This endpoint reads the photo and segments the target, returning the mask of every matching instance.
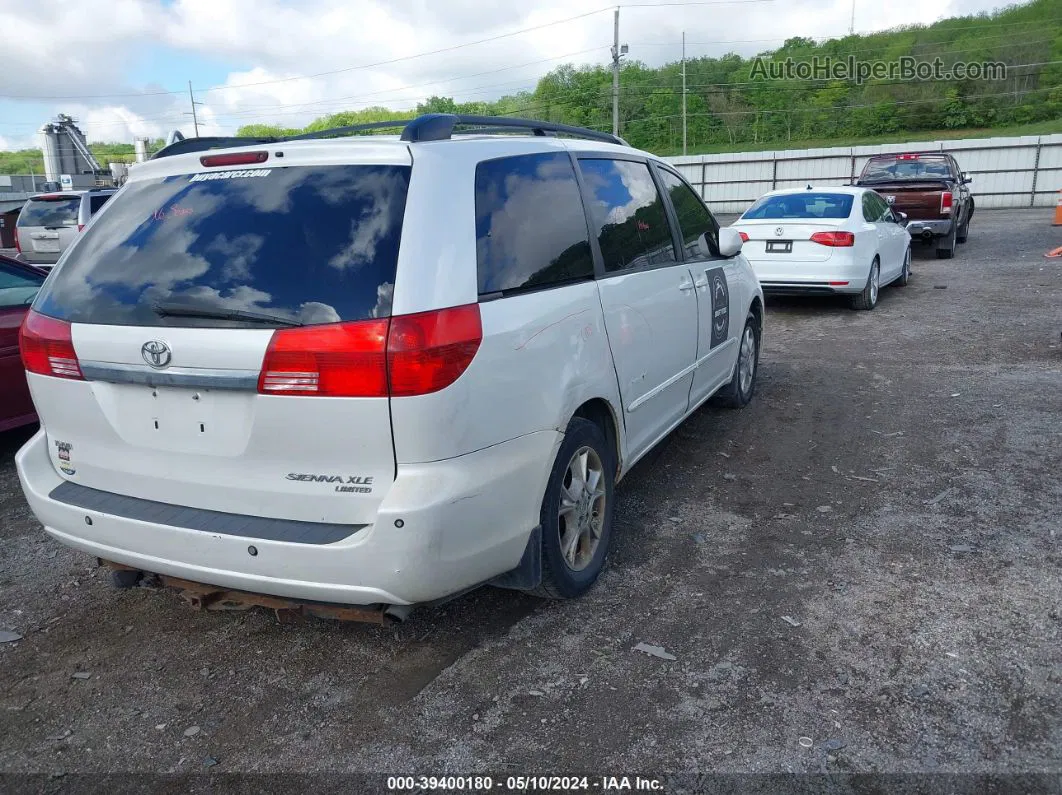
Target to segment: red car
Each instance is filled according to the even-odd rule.
[[[4,256],[0,255],[0,432],[35,422],[37,418],[30,396],[19,351],[19,329],[23,319],[47,275],[46,271]]]

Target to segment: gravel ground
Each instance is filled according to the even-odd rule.
[[[484,589],[388,629],[311,620],[280,626],[269,613],[195,613],[167,591],[114,591],[92,561],[47,539],[25,506],[11,459],[28,432],[0,436],[0,627],[25,637],[0,645],[0,770],[8,773],[365,771],[411,773],[858,772],[1062,773],[1062,479],[1062,262],[1041,257],[1062,240],[1047,211],[983,211],[952,262],[917,249],[911,285],[884,289],[876,312],[852,312],[842,302],[789,299],[769,302],[759,393],[744,412],[701,409],[619,485],[612,559],[597,588],[576,603],[546,603],[508,591]],[[631,651],[638,642],[663,647],[673,660]]]

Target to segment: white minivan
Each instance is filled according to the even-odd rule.
[[[63,258],[37,298],[21,332],[21,351],[42,429],[17,454],[17,469],[30,506],[52,537],[105,561],[183,580],[298,600],[385,608],[433,602],[489,582],[564,599],[588,590],[602,569],[611,536],[614,484],[651,448],[711,396],[742,407],[754,392],[764,315],[762,293],[735,230],[722,228],[683,177],[667,163],[604,133],[524,120],[434,115],[407,122],[399,137],[361,136],[284,140],[162,157],[144,163]]]

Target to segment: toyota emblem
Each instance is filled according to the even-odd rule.
[[[782,227],[777,227],[774,231],[775,235],[781,237],[784,233],[784,228]]]
[[[150,340],[142,345],[142,356],[146,363],[153,368],[160,369],[168,366],[172,358],[172,354],[171,350],[167,344],[160,340]]]

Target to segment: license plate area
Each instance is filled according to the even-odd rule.
[[[793,241],[790,240],[786,241],[766,241],[766,253],[779,253],[783,254],[792,252]]]
[[[50,253],[58,252],[60,249],[60,242],[57,235],[53,238],[36,238],[32,241],[35,252]]]

